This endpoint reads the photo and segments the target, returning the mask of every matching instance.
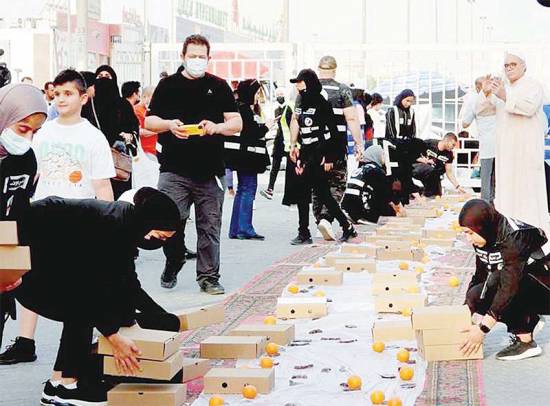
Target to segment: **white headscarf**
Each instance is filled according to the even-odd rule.
[[[527,64],[525,55],[521,50],[517,49],[510,49],[506,51],[504,57],[505,57],[508,55],[512,55],[522,60],[525,65]]]

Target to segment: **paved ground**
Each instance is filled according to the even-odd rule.
[[[266,242],[255,242],[231,240],[227,239],[227,229],[230,219],[232,199],[226,199],[224,210],[224,226],[222,234],[222,282],[228,293],[233,292],[277,260],[297,250],[287,243],[296,234],[297,214],[280,205],[281,195],[277,195],[274,201],[268,201],[259,196],[256,202],[256,210],[254,214],[254,223],[258,232],[267,236]],[[496,361],[493,356],[507,341],[505,329],[501,325],[487,339],[483,369],[484,385],[487,405],[492,406],[517,405],[548,405],[550,397],[550,326],[544,329],[538,340],[543,345],[544,353],[540,358],[524,361],[507,363]],[[60,331],[60,324],[40,319],[36,338],[38,346],[38,361],[32,364],[0,367],[0,405],[27,406],[37,406],[43,382],[49,377],[57,348]],[[163,264],[162,252],[143,252],[137,263],[141,281],[146,290],[167,309],[173,309],[210,303],[221,300],[223,297],[213,297],[199,292],[195,280],[194,262],[187,264],[179,279],[178,287],[172,291],[167,291],[160,288],[159,279]],[[5,344],[17,335],[16,323],[9,322],[5,335]],[[193,248],[195,241],[194,222],[188,226],[189,244]],[[261,179],[265,187],[266,176]]]

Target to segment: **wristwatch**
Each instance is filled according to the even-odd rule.
[[[491,330],[491,328],[487,327],[487,326],[480,322],[478,326],[480,329],[484,334],[488,334]]]

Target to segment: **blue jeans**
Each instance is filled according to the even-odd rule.
[[[253,208],[253,204],[257,188],[257,174],[251,174],[237,171],[238,184],[233,207],[229,235],[230,238],[234,238],[238,236],[250,237],[256,235],[256,232],[252,224]]]

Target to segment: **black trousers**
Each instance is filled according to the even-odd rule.
[[[525,274],[520,283],[518,291],[502,315],[500,321],[507,325],[508,331],[513,334],[522,334],[531,333],[539,320],[539,315],[546,315],[550,314],[550,273],[539,263],[534,263],[528,267]],[[468,291],[466,297],[466,303],[469,307],[471,312],[485,315],[489,310],[497,290],[497,285],[488,287],[484,299],[480,298],[483,287],[483,283],[472,286]]]
[[[274,147],[272,157],[272,167],[270,173],[270,177],[269,181],[268,190],[273,191],[276,181],[278,174],[280,170],[282,159],[285,156],[283,136],[278,135],[274,141]],[[287,160],[288,163],[288,157]]]
[[[413,166],[413,177],[419,180],[423,183],[424,187],[424,195],[427,197],[438,196],[442,196],[441,171],[431,165],[422,163],[418,163]]]
[[[309,193],[314,192],[320,204],[325,206],[331,216],[337,220],[339,224],[343,229],[349,226],[347,218],[334,198],[331,193],[328,178],[324,168],[320,165],[320,161],[314,160],[306,162],[304,173],[300,176],[304,176],[305,187]],[[299,213],[299,234],[305,236],[309,236],[309,203],[311,199],[309,195],[297,204]]]

